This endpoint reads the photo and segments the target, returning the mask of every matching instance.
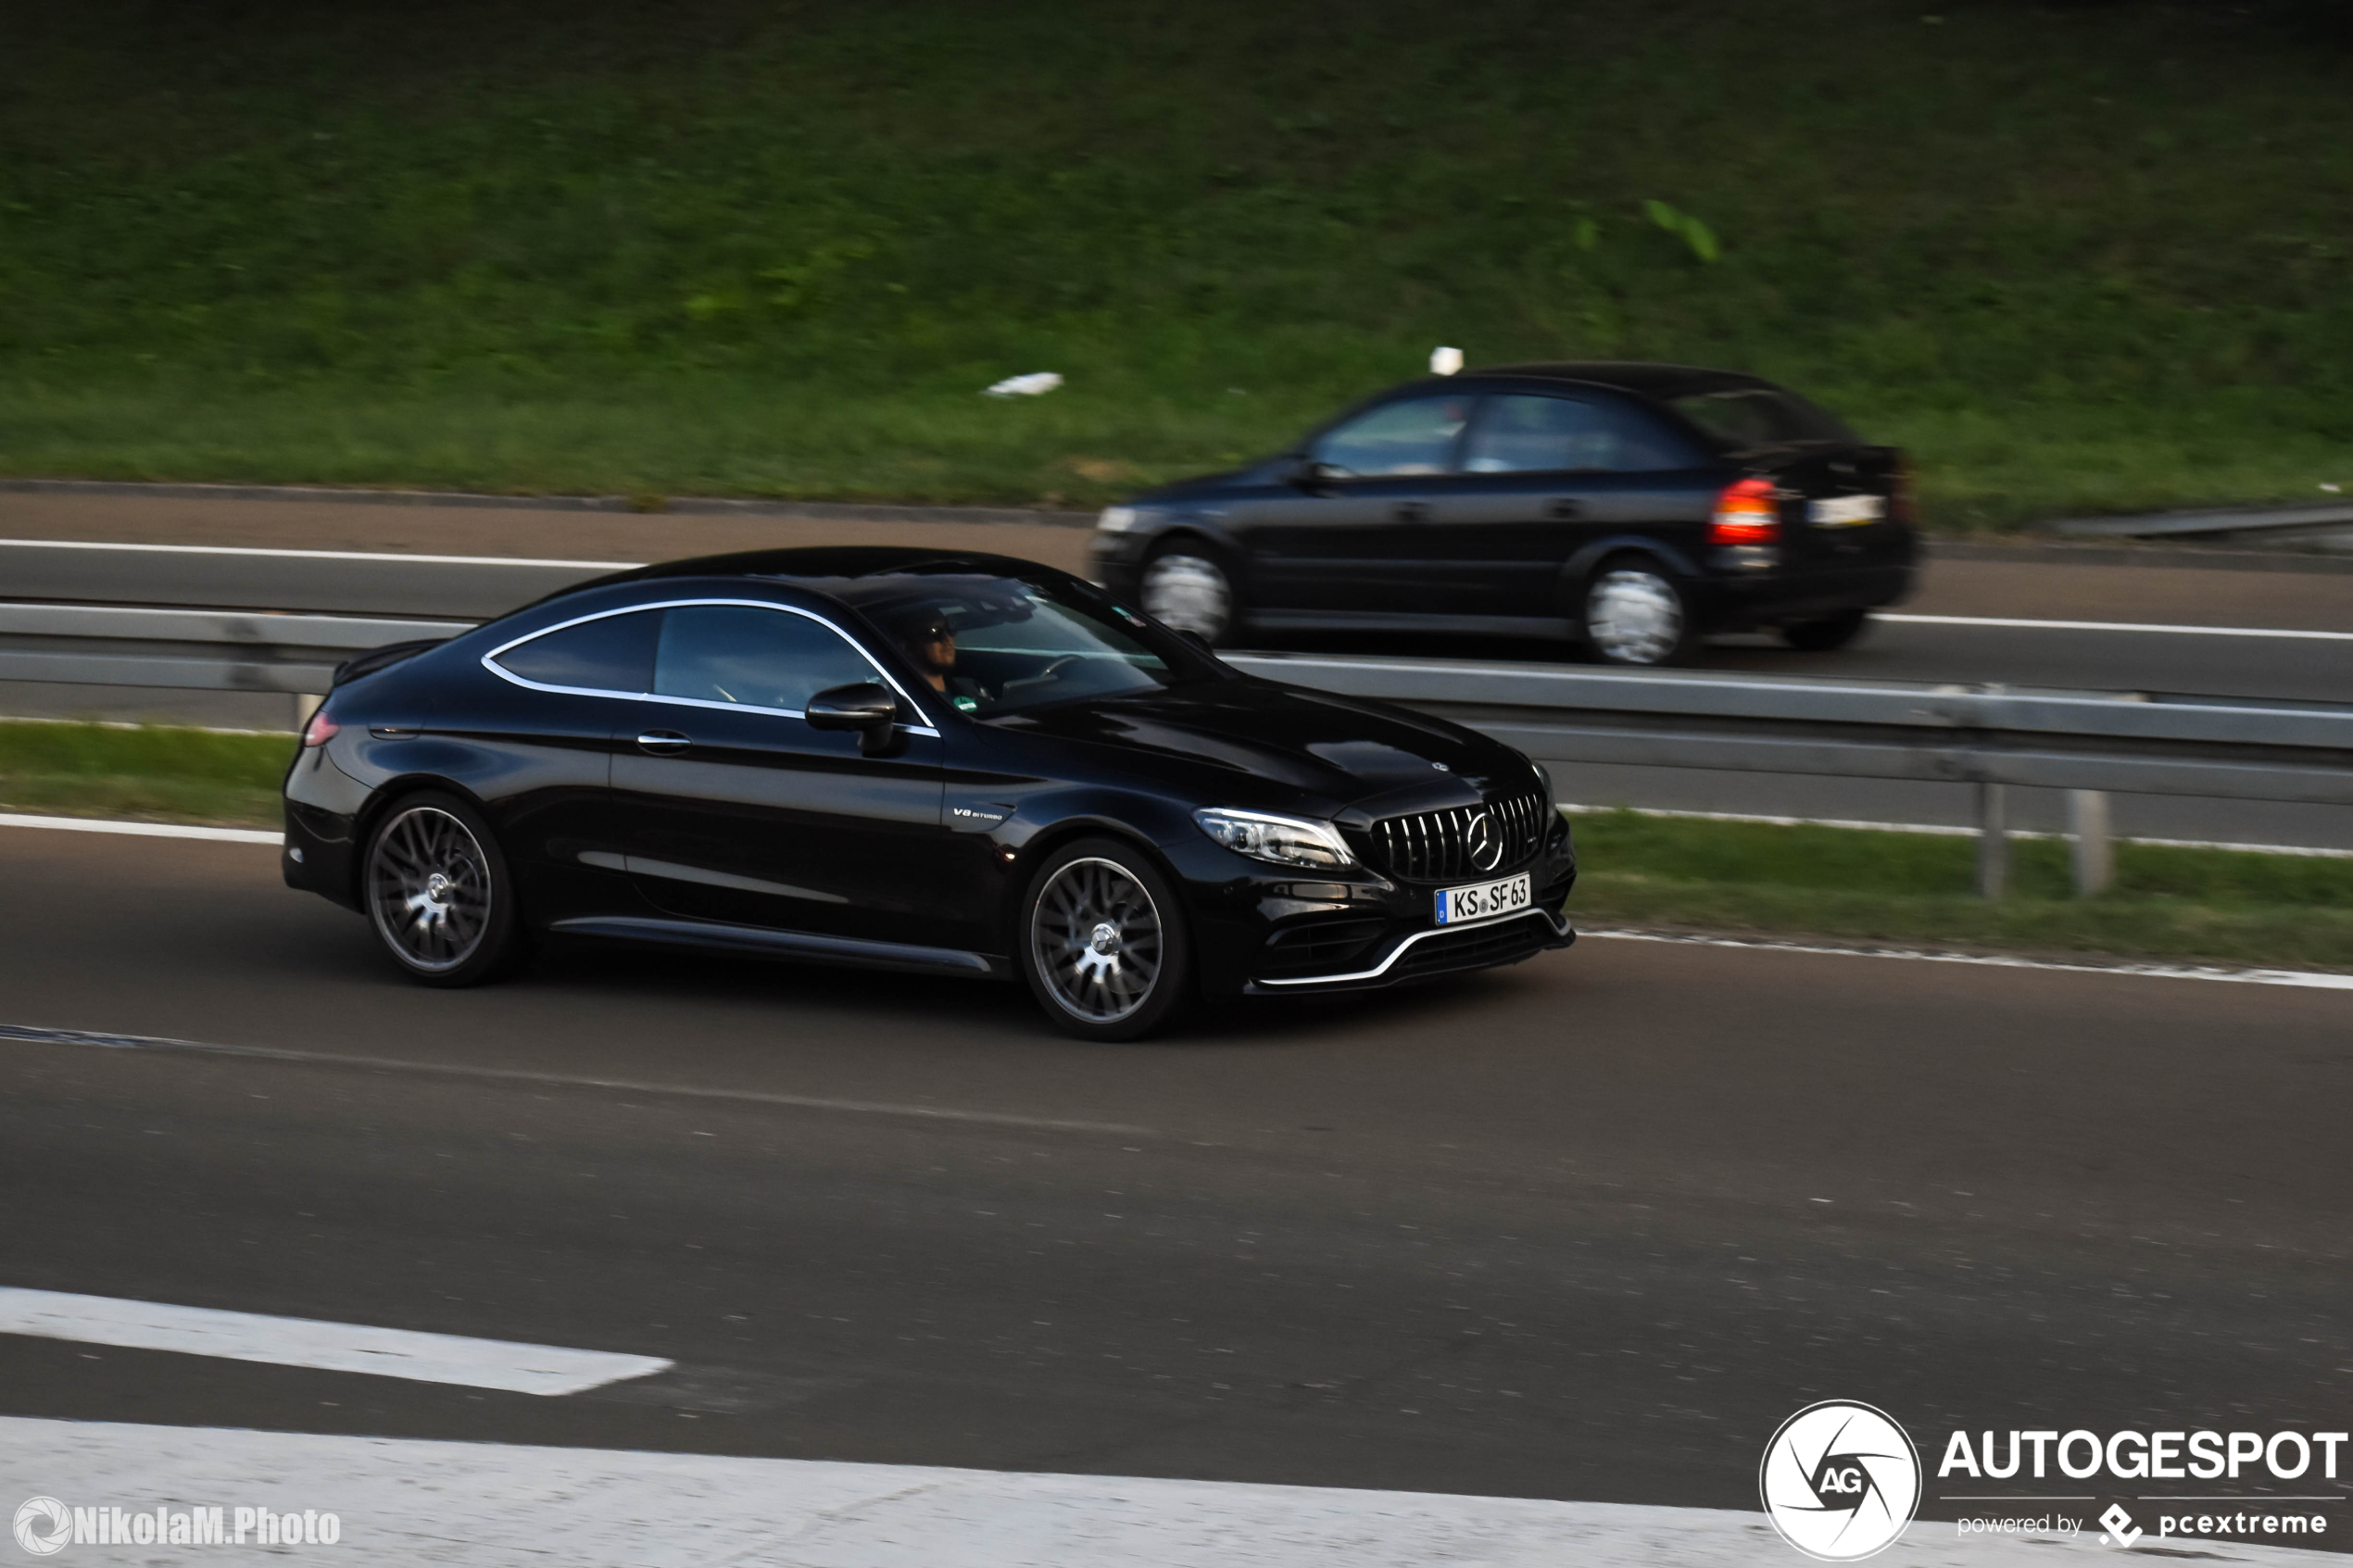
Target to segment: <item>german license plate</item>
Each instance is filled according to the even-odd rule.
[[[1525,909],[1531,906],[1531,884],[1529,873],[1524,873],[1494,882],[1439,890],[1435,896],[1435,919],[1440,925],[1457,924],[1487,919]]]
[[[1816,527],[1858,526],[1879,521],[1885,514],[1884,497],[1869,495],[1845,496],[1813,500],[1810,509],[1810,520]]]

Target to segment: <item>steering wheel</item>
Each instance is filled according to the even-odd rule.
[[[1085,656],[1077,653],[1069,653],[1052,659],[1032,679],[1042,680],[1056,678],[1067,668],[1083,662]]]

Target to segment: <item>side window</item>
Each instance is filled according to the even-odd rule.
[[[1474,399],[1464,394],[1405,400],[1380,406],[1324,434],[1314,445],[1310,457],[1348,477],[1434,475],[1453,471],[1455,443],[1466,421]]]
[[[800,711],[813,693],[841,684],[879,679],[873,664],[837,633],[816,621],[787,611],[744,606],[689,606],[666,610],[655,657],[652,690],[655,695]]]
[[[1687,466],[1691,457],[1678,451],[1674,440],[1634,410],[1614,403],[1592,402],[1546,395],[1502,395],[1487,399],[1466,445],[1465,469],[1473,473],[1504,473],[1572,470],[1636,471]]]
[[[546,685],[638,695],[648,690],[653,670],[656,638],[663,612],[652,610],[610,616],[553,631],[518,645],[495,657],[496,664],[521,679]]]

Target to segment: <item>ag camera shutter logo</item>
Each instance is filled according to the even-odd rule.
[[[1876,1407],[1831,1399],[1807,1407],[1785,1421],[1768,1445],[1759,1474],[1760,1497],[1768,1518],[1785,1541],[1803,1554],[1822,1562],[1847,1562],[1874,1556],[1900,1537],[1918,1508],[1921,1491],[1921,1466],[1915,1448],[1900,1425]]]

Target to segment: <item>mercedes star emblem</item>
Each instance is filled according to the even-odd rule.
[[[1466,848],[1473,864],[1482,871],[1492,871],[1500,864],[1504,851],[1503,836],[1490,814],[1481,811],[1472,819],[1467,828]]]

